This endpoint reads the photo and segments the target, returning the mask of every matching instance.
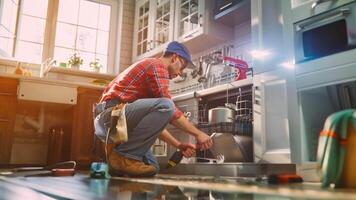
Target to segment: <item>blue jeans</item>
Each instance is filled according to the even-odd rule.
[[[127,104],[125,109],[128,134],[128,141],[115,147],[113,151],[125,157],[145,162],[154,166],[159,170],[159,165],[155,157],[152,153],[150,149],[163,130],[171,120],[175,109],[174,104],[171,99],[163,98],[148,98],[146,99],[139,99],[132,103]],[[112,105],[107,105],[94,120],[95,130],[95,134],[102,138],[104,133],[105,136],[110,125]]]

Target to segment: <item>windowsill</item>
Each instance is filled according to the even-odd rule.
[[[93,72],[75,69],[59,67],[53,66],[50,71],[49,73],[65,74],[70,75],[84,77],[92,78],[101,79],[111,80],[115,78],[115,75],[102,73]],[[8,58],[0,57],[0,65],[11,67],[16,67],[18,62],[22,62],[21,67],[27,68],[33,70],[40,70],[40,64],[37,64],[29,63],[17,60],[12,58]]]

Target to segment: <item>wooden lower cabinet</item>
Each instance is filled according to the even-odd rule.
[[[92,110],[93,104],[97,103],[100,99],[103,90],[90,89],[86,88],[78,88],[78,92],[77,103],[74,108],[74,114],[72,135],[71,148],[71,160],[75,160],[80,167],[85,167],[89,166],[91,162],[99,160],[104,157],[104,152],[102,148],[99,140],[97,140],[96,146],[96,152],[97,153],[93,154],[92,149],[94,145],[94,130]]]
[[[5,164],[9,163],[11,153],[12,143],[14,130],[15,116],[16,118],[17,90],[18,83],[17,79],[4,78],[0,78],[0,164]]]

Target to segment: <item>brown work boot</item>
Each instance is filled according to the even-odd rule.
[[[119,175],[117,176],[127,175],[133,177],[148,177],[153,176],[157,173],[157,169],[153,166],[144,164],[144,162],[124,157],[117,153],[113,152],[112,152],[109,157],[110,174],[113,175]]]

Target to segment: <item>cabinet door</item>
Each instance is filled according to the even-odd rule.
[[[254,100],[253,107],[254,131],[253,135],[254,139],[254,147],[255,161],[278,163],[290,163],[290,154],[289,131],[288,121],[287,92],[287,79],[282,70],[256,75],[254,78]]]
[[[134,42],[133,57],[136,58],[145,53],[149,51],[150,49],[152,34],[152,29],[150,28],[152,25],[152,17],[150,17],[153,1],[145,0],[138,0],[140,1],[136,1],[135,13],[134,32]]]
[[[8,120],[0,119],[0,164],[4,164],[9,163],[10,155],[12,146],[13,128],[13,122],[12,122]]]
[[[179,41],[183,42],[188,40],[192,38],[197,34],[198,34],[203,31],[203,14],[204,10],[205,2],[204,0],[177,0],[176,3],[176,21],[175,34]]]
[[[154,13],[154,22],[152,27],[149,28],[153,28],[153,32],[152,45],[151,44],[152,49],[158,52],[164,50],[162,49],[168,42],[173,40],[173,32],[174,8],[174,1],[170,0],[155,0],[152,9]]]
[[[74,109],[74,117],[72,137],[71,146],[71,159],[75,160],[81,165],[89,165],[96,155],[92,155],[92,150],[94,143],[94,130],[93,121],[92,108],[93,104],[98,102],[103,91],[92,89],[82,88],[78,88],[78,95],[77,104]],[[100,154],[101,149],[97,145],[97,153]],[[98,144],[100,142],[97,140]]]
[[[0,88],[0,164],[9,163],[10,155],[11,154],[12,142],[14,127],[17,100],[16,96],[18,81],[14,79],[0,78],[0,83],[1,81]]]

